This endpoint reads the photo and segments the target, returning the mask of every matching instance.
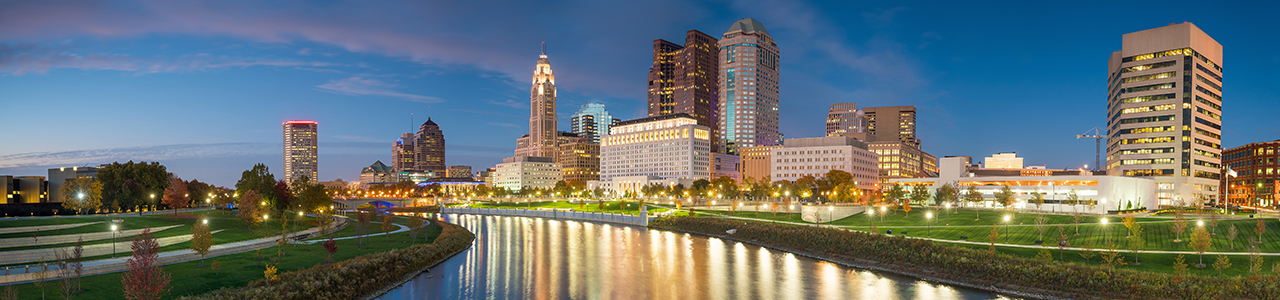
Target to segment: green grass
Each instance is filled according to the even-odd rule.
[[[1119,266],[1117,268],[1163,273],[1175,273],[1173,266],[1178,254],[1157,254],[1138,252],[1138,259],[1140,265],[1131,265],[1134,261],[1133,254],[1126,250],[1121,250],[1120,254],[1129,265]],[[1184,261],[1188,266],[1189,274],[1216,276],[1220,273],[1211,266],[1218,256],[1205,254],[1203,260],[1205,268],[1195,268],[1201,257],[1193,253],[1184,255]],[[1229,269],[1223,270],[1222,274],[1228,276],[1249,275],[1249,256],[1243,255],[1229,255],[1232,265]],[[1101,258],[1095,254],[1087,261],[1079,255],[1081,251],[1066,250],[1061,253],[1066,262],[1101,266]],[[998,252],[1026,258],[1034,258],[1042,249],[1036,249],[996,246]],[[1263,256],[1262,274],[1270,275],[1273,265],[1280,262],[1280,257],[1268,256]],[[1055,263],[1061,263],[1059,251],[1054,247],[1048,247]],[[953,244],[949,243],[953,245],[978,249],[988,249],[988,245]]]
[[[589,203],[582,205],[565,201],[546,201],[544,202],[526,202],[522,203],[506,202],[477,202],[470,205],[471,208],[492,208],[515,209],[537,209],[541,208],[550,209],[573,209],[576,211],[614,213],[635,214],[639,212],[639,202],[635,201],[627,201],[627,207],[620,207],[621,202],[617,201],[605,203],[604,209],[601,209],[599,203]],[[667,208],[657,208],[650,206],[649,213],[658,213],[667,211]]]
[[[206,267],[198,267],[200,260],[163,266],[164,270],[170,274],[173,280],[170,284],[172,290],[164,299],[170,299],[185,295],[196,295],[221,288],[242,286],[254,280],[263,278],[265,266],[256,260],[254,251],[236,254],[207,259],[205,263],[209,264],[216,260],[221,262],[222,266],[218,273]],[[347,260],[358,256],[411,246],[409,239],[409,232],[401,232],[388,237],[378,236],[365,239],[365,248],[356,248],[356,239],[340,240],[336,241],[339,250],[332,256],[334,261]],[[327,254],[320,243],[310,245],[289,245],[286,249],[286,256],[280,259],[277,267],[280,273],[307,268],[323,263]],[[122,273],[113,273],[83,277],[82,285],[84,291],[75,296],[79,299],[123,299],[121,279]],[[40,299],[40,290],[30,283],[16,286],[20,293],[19,299]],[[441,228],[433,224],[425,228],[418,236],[418,243],[433,241],[441,232]],[[44,287],[47,299],[57,299],[57,281],[50,281]],[[277,247],[261,249],[261,255],[268,257],[262,262],[267,263],[277,255]]]

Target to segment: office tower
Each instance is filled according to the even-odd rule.
[[[771,179],[775,181],[780,180],[795,181],[806,176],[821,178],[831,171],[836,170],[847,172],[852,175],[852,179],[859,190],[866,191],[875,190],[880,173],[877,167],[878,155],[869,150],[867,143],[852,138],[837,136],[830,137],[787,139],[782,147],[773,148],[771,156],[773,167],[771,171]]]
[[[866,141],[871,142],[878,142],[899,141],[910,146],[920,147],[920,142],[917,138],[916,133],[916,108],[913,106],[892,106],[890,107],[871,107],[863,108],[866,120]]]
[[[868,124],[865,112],[858,109],[856,103],[837,103],[832,105],[829,109],[826,125],[826,136],[830,137],[839,136],[852,137],[864,142],[869,141],[867,135],[866,129]]]
[[[558,152],[557,141],[556,90],[554,76],[543,45],[544,49],[537,62],[531,88],[529,128],[530,132],[527,136],[517,140],[517,148],[514,156],[530,156],[554,158]]]
[[[393,142],[393,163],[392,165],[396,172],[400,172],[408,170],[412,170],[416,168],[416,160],[415,137],[413,133],[403,133],[402,136]]]
[[[682,113],[689,115],[696,119],[699,125],[707,126],[712,129],[712,136],[718,136],[719,90],[719,42],[716,38],[696,30],[688,30],[684,46],[661,39],[655,40],[653,44],[653,64],[648,73],[648,117]],[[719,149],[718,142],[713,142],[713,148]]]
[[[593,142],[585,137],[576,140],[564,142],[559,145],[559,153],[556,160],[562,167],[562,178],[567,182],[572,181],[585,182],[599,179],[600,157],[600,143]]]
[[[1280,165],[1280,143],[1280,139],[1275,141],[1257,142],[1225,150],[1223,156],[1223,164],[1235,172],[1236,176],[1223,175],[1225,177],[1220,188],[1220,196],[1226,196],[1227,202],[1236,205],[1240,205],[1260,207],[1274,207],[1280,199]]]
[[[1107,170],[1109,175],[1148,177],[1155,180],[1157,187],[1156,195],[1159,205],[1170,205],[1176,202],[1200,203],[1217,198],[1221,171],[1222,46],[1193,24],[1186,22],[1122,35],[1122,50],[1113,52],[1109,61]]]
[[[734,153],[736,148],[773,145],[780,144],[782,138],[779,131],[779,53],[777,45],[762,24],[751,18],[735,21],[719,42],[720,71],[719,84],[720,91],[719,116],[719,140],[725,141],[725,153]]]
[[[311,182],[318,182],[318,140],[317,133],[318,123],[314,121],[291,120],[282,123],[283,129],[284,179],[289,185],[304,176],[308,177]]]
[[[427,121],[421,125],[416,136],[415,147],[415,159],[416,169],[429,173],[428,177],[444,177],[446,169],[445,150],[446,143],[444,135],[438,124],[432,121],[430,116]]]
[[[709,179],[711,167],[710,136],[710,128],[699,124],[695,118],[686,114],[673,114],[625,121],[620,123],[606,136],[602,138],[600,154],[600,180],[605,183],[607,189],[630,191],[651,183],[656,183],[665,179],[686,179],[689,183],[698,179]],[[610,186],[606,183],[619,178],[623,178],[634,183],[626,186]],[[674,185],[675,181],[665,182]]]
[[[608,133],[610,126],[616,122],[602,104],[591,102],[582,105],[580,109],[571,116],[571,132],[584,137],[588,137],[592,142],[599,143],[599,137]]]

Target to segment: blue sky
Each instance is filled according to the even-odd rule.
[[[618,119],[643,118],[647,72],[654,38],[683,42],[684,32],[693,28],[718,37],[735,20],[751,16],[764,24],[781,47],[781,131],[788,137],[822,136],[826,109],[833,102],[855,102],[862,106],[916,105],[919,111],[918,127],[925,151],[938,155],[986,156],[1015,150],[1028,164],[1062,168],[1093,164],[1093,142],[1073,137],[1105,122],[1106,61],[1123,34],[1185,21],[1194,23],[1224,45],[1224,147],[1280,138],[1280,39],[1275,37],[1280,24],[1270,13],[1280,9],[1272,2],[1060,2],[1025,1],[979,4],[950,1],[724,1],[699,2],[657,1],[291,1],[263,3],[256,1],[8,1],[0,3],[0,109],[5,130],[0,130],[0,174],[44,175],[47,167],[96,164],[130,160],[159,160],[181,177],[232,186],[242,171],[261,161],[278,174],[282,168],[280,122],[296,118],[320,122],[320,178],[355,180],[361,167],[391,157],[390,142],[411,128],[410,112],[420,125],[429,115],[445,130],[449,163],[486,169],[512,153],[516,138],[527,131],[529,83],[541,42],[546,42],[559,89],[560,128],[568,128],[568,116],[585,102],[602,102]]]

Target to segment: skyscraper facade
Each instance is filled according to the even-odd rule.
[[[600,136],[608,134],[610,128],[618,119],[613,119],[603,104],[591,102],[582,105],[580,109],[571,116],[571,132],[590,139],[593,142],[598,143]]]
[[[1217,198],[1222,164],[1221,130],[1222,118],[1222,46],[1193,24],[1184,22],[1122,35],[1122,50],[1113,52],[1109,61],[1107,174],[1153,178],[1156,183],[1156,195],[1159,205],[1171,205],[1177,201],[1200,203]]]
[[[318,123],[314,121],[293,120],[283,122],[284,179],[290,184],[304,176],[308,177],[311,182],[318,182]]]
[[[720,47],[716,38],[696,30],[688,30],[684,46],[661,39],[653,41],[653,64],[648,73],[648,117],[682,113],[687,114],[698,120],[698,124],[712,128],[713,136],[718,135],[719,91],[719,51]],[[718,148],[717,142],[712,146]]]
[[[882,142],[897,141],[913,147],[920,147],[920,142],[917,138],[916,125],[916,108],[912,106],[892,106],[888,107],[871,107],[863,108],[866,124],[866,142]]]
[[[412,133],[403,133],[402,136],[393,142],[393,167],[396,172],[400,172],[416,168],[415,141],[415,135]]]
[[[554,75],[544,49],[538,60],[532,80],[530,104],[529,135],[518,140],[515,156],[529,156],[555,158],[558,153],[556,103],[556,91]]]
[[[432,121],[429,116],[428,120],[421,125],[416,136],[415,147],[415,158],[416,170],[420,170],[428,173],[430,177],[445,177],[446,171],[445,148],[446,144],[444,135],[438,124]]]
[[[751,18],[737,20],[723,36],[719,43],[720,70],[719,85],[720,89],[719,118],[719,140],[724,141],[726,153],[735,153],[737,147],[766,146],[780,144],[782,139],[779,129],[779,53],[777,45],[761,23]]]
[[[852,137],[864,142],[868,142],[866,129],[868,125],[866,115],[864,111],[858,109],[856,103],[837,103],[832,105],[829,109],[826,125],[826,136],[831,137],[837,136]]]

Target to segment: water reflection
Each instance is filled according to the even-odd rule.
[[[394,299],[991,299],[1004,297],[986,292],[942,285],[902,277],[857,270],[767,249],[724,240],[618,225],[530,218],[445,214],[441,218],[470,229],[478,237],[473,247],[378,299]]]

